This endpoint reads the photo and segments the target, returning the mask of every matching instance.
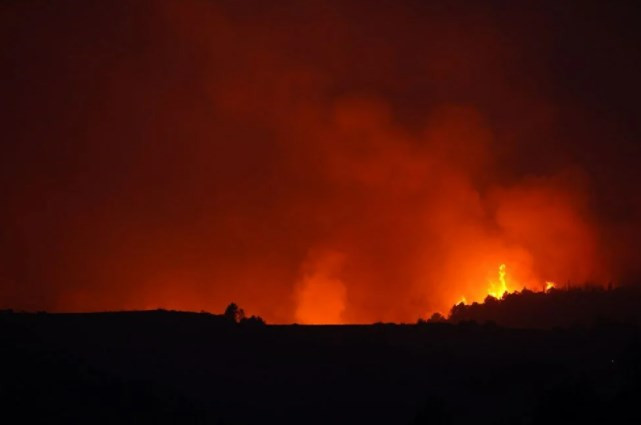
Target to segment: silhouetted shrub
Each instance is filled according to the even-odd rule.
[[[437,312],[433,314],[432,315],[427,321],[429,323],[440,323],[445,322],[448,320],[443,315]]]
[[[261,326],[265,325],[265,322],[261,317],[253,315],[249,317],[248,318],[244,317],[239,321],[244,325],[253,326]]]

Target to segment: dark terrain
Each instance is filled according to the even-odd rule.
[[[414,325],[325,326],[267,325],[251,321],[237,323],[221,315],[161,311],[79,314],[16,313],[8,311],[0,314],[0,405],[4,416],[17,418],[17,423],[166,423],[257,424],[458,424],[641,423],[639,404],[641,393],[641,332],[636,324],[600,320],[591,324],[543,329],[511,329],[491,323],[422,323]]]

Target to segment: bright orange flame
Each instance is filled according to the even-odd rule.
[[[502,299],[507,294],[517,292],[519,288],[511,290],[508,286],[507,265],[503,263],[499,265],[498,272],[498,278],[496,281],[490,280],[487,292],[488,295],[496,299]],[[556,287],[555,281],[545,281],[545,289],[541,292],[547,292]],[[464,295],[456,304],[456,305],[468,303]]]
[[[505,293],[509,292],[506,281],[506,264],[500,264],[498,274],[498,282],[491,282],[488,290],[488,294],[493,297],[497,299],[501,299]]]

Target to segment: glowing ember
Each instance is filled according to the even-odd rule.
[[[545,291],[547,292],[554,288],[555,288],[555,283],[551,281],[546,281],[545,284],[546,284]]]
[[[456,304],[458,305],[463,304],[463,305],[467,304],[467,301],[465,296],[462,296],[458,302]]]
[[[493,297],[497,299],[501,299],[505,293],[509,292],[507,287],[506,278],[506,264],[500,264],[498,274],[498,282],[491,282],[490,287],[488,290],[488,294]]]

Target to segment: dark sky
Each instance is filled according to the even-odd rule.
[[[499,264],[506,264],[508,290],[541,289],[546,283],[636,283],[641,277],[641,163],[639,103],[641,96],[641,28],[638,2],[544,1],[441,2],[411,1],[67,1],[11,0],[0,3],[0,86],[2,115],[0,161],[0,307],[54,311],[157,308],[221,311],[231,300],[273,322],[334,322],[411,321],[437,310],[444,312],[459,299],[481,300],[498,281]]]

